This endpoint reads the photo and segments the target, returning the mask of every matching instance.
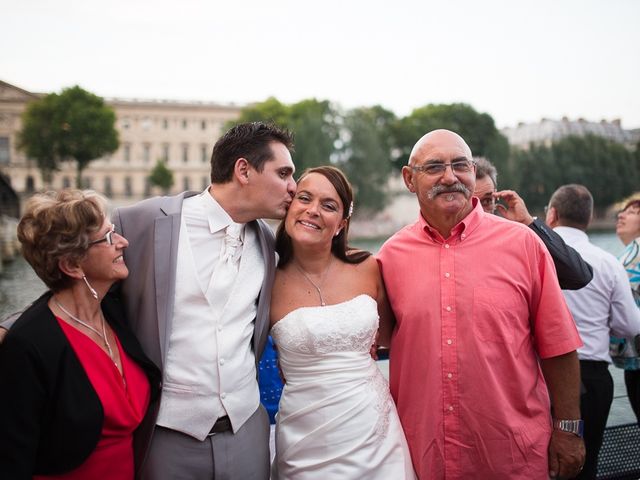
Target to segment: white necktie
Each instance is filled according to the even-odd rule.
[[[243,225],[232,223],[225,228],[225,235],[223,245],[221,251],[220,262],[230,262],[237,269],[238,265],[238,261],[242,252],[242,241],[240,236]]]
[[[213,304],[219,306],[218,314],[222,314],[222,310],[228,299],[237,276],[239,268],[239,262],[242,252],[242,241],[240,237],[244,225],[232,223],[225,230],[225,237],[221,248],[219,261],[213,275],[207,296],[213,301]]]

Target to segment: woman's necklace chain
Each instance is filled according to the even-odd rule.
[[[330,268],[333,263],[333,257],[332,257],[321,277],[319,285],[314,282],[303,269],[298,263],[298,262],[294,260],[294,264],[298,270],[303,276],[316,290],[320,299],[320,303],[322,307],[326,306],[326,303],[323,297],[322,292],[320,287],[323,286],[326,277]]]
[[[106,334],[104,317],[101,314],[101,320],[102,332],[101,332],[84,321],[80,319],[71,313],[62,305],[54,298],[54,301],[59,308],[74,321],[95,333],[99,337],[103,340],[108,350],[108,353],[113,362],[115,363],[112,347],[111,347]]]

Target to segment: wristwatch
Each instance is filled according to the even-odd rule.
[[[571,433],[579,437],[583,438],[584,424],[584,420],[569,420],[553,419],[553,428],[561,431]]]

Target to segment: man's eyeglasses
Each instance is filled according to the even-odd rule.
[[[90,246],[93,245],[100,243],[105,242],[109,245],[113,245],[114,243],[113,239],[113,235],[115,232],[115,225],[112,224],[109,231],[101,238],[90,242],[89,243]]]
[[[411,166],[412,170],[422,172],[432,176],[443,175],[445,172],[447,167],[451,167],[454,174],[466,174],[472,171],[473,165],[476,164],[472,161],[466,160],[458,160],[453,162],[447,163],[436,162],[423,164],[424,165]]]

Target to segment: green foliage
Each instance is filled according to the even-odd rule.
[[[228,122],[226,126],[227,129],[240,123],[260,121],[273,123],[286,129],[290,123],[290,108],[273,97],[269,97],[268,99],[262,102],[243,108],[240,116],[237,120]]]
[[[115,114],[109,106],[105,105],[103,99],[76,86],[64,90],[59,94],[50,94],[29,104],[23,115],[23,128],[19,135],[19,147],[24,150],[28,157],[35,159],[46,182],[52,172],[58,169],[61,161],[75,161],[77,169],[77,185],[80,186],[81,173],[91,161],[117,150],[119,144],[117,132],[115,128]]]
[[[292,156],[298,172],[302,172],[306,168],[314,166],[329,164],[335,151],[334,144],[338,137],[338,114],[328,101],[321,101],[314,99],[307,99],[291,105],[286,105],[271,97],[266,100],[243,109],[238,120],[227,123],[228,128],[239,123],[258,121],[270,122],[294,132],[295,138],[295,151]]]
[[[632,152],[620,144],[595,135],[587,135],[583,137],[575,136],[568,136],[549,146],[534,145],[527,151],[514,151],[512,155],[516,187],[531,208],[539,208],[546,205],[552,193],[562,185],[572,183],[582,184],[591,190],[596,208],[605,208],[637,190],[640,179],[640,160],[636,152]]]
[[[156,164],[150,173],[149,180],[152,185],[161,188],[165,195],[174,184],[174,178],[173,173],[166,165],[165,161],[159,159]]]
[[[307,168],[331,163],[335,150],[335,143],[338,138],[338,127],[340,120],[338,114],[328,101],[319,101],[315,99],[307,99],[292,105],[290,110],[291,122],[291,129],[295,135],[295,151],[293,159],[299,172]]]
[[[391,130],[397,119],[393,113],[380,106],[365,108],[360,108],[352,110],[345,115],[344,126],[346,137],[343,159],[340,164],[352,183],[355,191],[356,214],[384,209],[388,199],[385,187],[392,170],[391,153],[393,148]]]

